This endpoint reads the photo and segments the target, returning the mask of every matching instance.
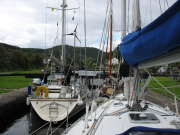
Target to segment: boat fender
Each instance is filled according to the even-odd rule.
[[[42,90],[46,91],[45,92],[45,96],[43,97],[48,97],[49,92],[47,88],[44,86],[39,86],[36,91],[36,96],[39,96],[40,95],[39,91]]]
[[[31,85],[29,85],[28,88],[28,95],[31,95]]]
[[[41,85],[44,85],[44,78],[41,83]]]
[[[80,95],[78,95],[78,101],[77,105],[82,105],[83,103],[82,98],[81,100]]]
[[[30,105],[30,98],[29,95],[26,99],[26,105]]]

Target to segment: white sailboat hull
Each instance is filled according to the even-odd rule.
[[[44,97],[44,93],[43,96],[39,98],[35,96],[35,95],[30,98],[30,101],[32,106],[41,119],[45,120],[46,121],[60,121],[66,118],[68,114],[69,115],[70,115],[74,113],[80,109],[84,106],[86,106],[85,105],[84,101],[80,106],[77,98],[73,98],[75,94],[67,93],[63,96],[62,93],[49,93],[49,95],[48,97]],[[62,94],[62,96],[64,97],[62,98],[60,98]]]
[[[66,135],[71,135],[74,133],[84,135],[89,134],[99,135],[101,134],[106,135],[119,134],[123,133],[129,129],[133,127],[137,127],[140,126],[159,129],[176,129],[177,127],[171,123],[173,120],[178,121],[180,121],[180,116],[176,116],[173,112],[169,111],[167,111],[163,108],[159,106],[149,102],[148,109],[144,111],[143,112],[143,113],[148,114],[152,114],[156,116],[158,120],[140,121],[134,121],[128,116],[131,114],[138,114],[142,113],[142,112],[136,111],[129,111],[125,105],[129,102],[126,100],[119,100],[123,98],[123,95],[121,94],[117,96],[116,95],[116,99],[110,100],[100,105],[97,109],[97,110],[92,113],[92,118],[90,112],[88,119],[93,119],[91,120],[93,121],[88,121],[88,126],[90,127],[84,129],[84,116],[82,117],[70,127],[65,132]],[[120,101],[121,104],[117,105],[114,104],[118,102]],[[122,115],[117,115],[120,114]]]
[[[73,101],[69,102],[71,101],[64,101],[52,100],[50,101],[31,101],[31,104],[34,109],[39,116],[40,117],[44,120],[46,121],[50,121],[51,119],[55,119],[55,121],[60,121],[66,118],[68,113],[68,115],[75,109],[77,102],[78,101],[71,102]],[[51,109],[50,108],[51,106],[55,107]],[[53,105],[50,105],[51,104]]]

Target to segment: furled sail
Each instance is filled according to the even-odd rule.
[[[128,64],[134,67],[136,67],[138,63],[163,54],[172,49],[176,47],[180,46],[180,0],[178,0],[178,1],[159,17],[154,21],[144,28],[143,29],[139,29],[136,31],[129,34],[125,37],[124,37],[123,41],[120,45],[119,50],[121,54]]]

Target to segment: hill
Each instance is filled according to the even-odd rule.
[[[48,55],[49,51],[52,51],[53,48],[53,54],[57,59],[61,55],[62,49],[61,44],[60,46],[56,46],[52,48],[43,49],[31,48],[21,48],[16,46],[10,45],[4,43],[0,43],[0,71],[7,71],[20,70],[24,70],[38,68],[42,68],[43,66],[42,59],[44,58],[44,54],[45,54],[45,58],[49,58]],[[86,54],[87,64],[88,66],[92,66],[95,62],[96,63],[99,50],[97,48],[87,47],[86,50]],[[75,48],[76,58],[76,64],[79,65],[83,66],[84,65],[85,55],[85,48],[83,47],[77,47]],[[66,46],[66,51],[69,55],[66,56],[67,60],[67,63],[71,63],[71,58],[73,58],[74,51],[74,47],[67,45]],[[103,56],[105,56],[105,54],[103,51]],[[100,52],[100,54],[101,56],[102,52]]]

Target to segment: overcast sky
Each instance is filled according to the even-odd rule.
[[[49,8],[45,8],[48,7],[61,8],[62,0],[4,0],[0,0],[0,18],[1,16],[0,25],[0,42],[21,47],[22,48],[48,48],[57,45],[61,44],[61,32],[62,10],[55,10],[53,11]],[[86,45],[89,47],[94,47],[99,48],[100,43],[103,29],[104,22],[106,14],[107,0],[86,0]],[[72,33],[78,22],[77,34],[80,40],[81,40],[81,44],[76,40],[77,46],[84,47],[84,0],[66,0],[67,5],[68,3],[68,8],[76,8],[80,7],[80,9],[72,10],[68,10],[66,14],[67,18],[67,24],[66,33]],[[159,0],[140,0],[142,28],[148,24],[155,19],[163,12],[177,0],[168,0],[168,5],[165,0],[160,0],[161,8],[159,4]],[[114,30],[121,30],[121,0],[113,0],[113,10]],[[118,45],[121,41],[121,32],[114,32],[114,39],[113,44],[114,46]],[[72,46],[74,45],[73,36],[66,36],[66,43]],[[132,6],[129,9],[129,20],[130,24],[129,29],[131,32],[131,14]],[[127,19],[128,17],[128,7],[127,9]],[[130,0],[130,6],[131,4],[133,0]],[[72,19],[74,15],[74,21]],[[57,21],[59,25],[57,26]]]

